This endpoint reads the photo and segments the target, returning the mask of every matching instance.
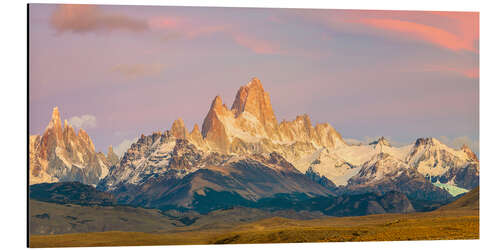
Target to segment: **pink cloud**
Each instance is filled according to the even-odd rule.
[[[467,12],[430,12],[433,14],[445,18],[447,23],[450,25],[450,29],[455,33],[460,35],[464,39],[469,40],[469,42],[474,42],[479,40],[479,13]]]
[[[258,39],[247,35],[245,34],[240,33],[236,34],[233,34],[233,38],[236,43],[244,47],[248,48],[254,52],[258,54],[285,54],[285,51],[284,51],[275,43],[269,41]]]
[[[249,49],[258,54],[282,54],[285,52],[275,43],[253,37],[238,30],[237,32],[233,25],[213,23],[203,20],[191,19],[180,17],[156,17],[149,20],[149,24],[152,29],[160,31],[164,30],[168,32],[186,37],[191,39],[216,33],[223,33],[230,39],[231,39],[239,45]]]
[[[100,31],[104,30],[107,31],[118,29],[133,31],[143,31],[148,29],[148,25],[147,22],[124,15],[113,13],[108,13],[102,10],[97,5],[84,5],[72,4],[66,5],[67,4],[58,6],[51,16],[51,24],[57,31],[61,32],[70,31],[80,33]]]
[[[172,17],[157,17],[149,20],[149,22],[148,22],[150,27],[156,29],[172,29],[177,28],[179,27],[181,22],[182,22],[181,19]]]
[[[352,33],[357,33],[388,37],[392,39],[408,39],[429,44],[452,51],[467,51],[478,52],[479,30],[479,14],[472,12],[447,12],[425,11],[385,11],[353,10],[337,10],[318,14],[314,14],[307,12],[301,12],[300,15],[307,20],[321,23],[332,29]]]
[[[149,20],[149,26],[153,29],[159,31],[165,30],[165,31],[174,33],[179,34],[188,38],[194,38],[205,35],[209,35],[215,33],[222,32],[228,30],[230,26],[223,24],[212,24],[199,20],[180,17],[156,17]]]
[[[463,39],[463,38],[445,30],[431,26],[413,22],[397,20],[398,19],[386,19],[369,18],[357,20],[359,21],[357,22],[383,30],[395,32],[432,44],[455,51],[465,50],[468,51],[475,51],[474,45],[471,39]]]
[[[474,67],[474,68],[467,70],[466,70],[463,72],[465,76],[466,76],[470,78],[479,78],[479,69],[478,67]]]
[[[475,79],[479,78],[479,67],[465,68],[449,66],[441,65],[429,65],[425,67],[423,71],[442,72],[447,72],[460,75],[468,78]]]

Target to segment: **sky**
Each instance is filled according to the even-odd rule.
[[[190,131],[196,122],[200,127],[214,97],[219,94],[226,105],[231,106],[238,88],[257,76],[269,94],[278,121],[294,119],[297,115],[308,113],[313,123],[328,122],[349,142],[367,142],[381,136],[388,138],[396,145],[410,144],[420,137],[435,137],[454,148],[466,144],[479,154],[479,13],[469,12],[332,10],[139,6],[29,4],[29,134],[42,134],[48,124],[53,107],[58,106],[62,117],[75,127],[85,129],[91,137],[98,151],[106,152],[110,144],[120,154],[140,135],[169,129],[175,119],[182,118]]]

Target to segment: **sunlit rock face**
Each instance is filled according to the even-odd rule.
[[[47,182],[70,181],[77,181],[82,183],[95,185],[108,174],[108,167],[118,162],[117,157],[111,156],[115,153],[108,154],[111,158],[107,158],[104,154],[95,152],[94,144],[88,134],[82,128],[76,133],[72,126],[65,120],[62,127],[59,111],[56,106],[53,110],[51,119],[43,134],[30,136],[29,155],[29,164],[30,184]]]

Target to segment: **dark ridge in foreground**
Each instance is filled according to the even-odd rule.
[[[29,195],[30,199],[61,204],[71,204],[84,205],[88,206],[93,205],[108,206],[117,204],[114,197],[114,195],[96,190],[93,186],[80,183],[81,182],[59,182],[57,183],[46,183],[31,185],[29,188]]]
[[[192,208],[177,206],[155,206],[151,204],[132,204],[128,202],[120,201],[116,202],[114,197],[109,193],[98,191],[94,187],[76,182],[38,184],[30,186],[30,199],[52,203],[63,204],[71,204],[85,206],[121,206],[140,207],[148,209],[158,209],[159,211],[176,210],[181,213],[194,212],[201,214],[207,214],[213,211],[232,209],[236,207],[243,207],[271,211],[281,211],[292,210],[298,212],[303,211],[319,213],[323,215],[334,216],[357,216],[373,214],[394,213],[408,213],[418,211],[406,195],[397,191],[391,191],[384,193],[379,192],[375,193],[370,192],[358,194],[345,194],[337,196],[325,196],[299,192],[289,193],[279,193],[272,196],[253,200],[247,199],[238,193],[229,191],[219,191],[209,188],[204,188],[202,194],[194,193],[192,200]]]

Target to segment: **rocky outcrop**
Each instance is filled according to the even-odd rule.
[[[190,141],[194,144],[200,147],[204,144],[203,137],[199,129],[198,124],[195,124],[192,130],[189,134],[189,141]]]
[[[117,165],[119,162],[119,157],[115,154],[111,145],[108,148],[108,152],[106,157],[107,163],[108,161],[109,166]]]
[[[186,139],[189,134],[188,130],[185,128],[184,121],[180,118],[179,118],[173,122],[172,126],[170,131],[175,138],[182,139]]]
[[[371,145],[375,147],[380,146],[384,146],[391,147],[391,145],[389,141],[384,137],[383,136],[377,140],[370,143],[368,144]]]
[[[332,127],[329,124],[325,123],[318,124],[314,127],[308,115],[304,114],[296,117],[295,121],[282,121],[279,126],[279,131],[284,142],[290,142],[297,141],[306,142],[310,142],[319,147],[335,148],[336,146],[345,144],[340,134]]]
[[[469,157],[471,161],[476,162],[480,161],[479,160],[474,152],[465,144],[463,144],[463,146],[461,148],[462,151]]]
[[[313,181],[332,190],[336,188],[336,185],[330,180],[326,177],[321,175],[315,171],[314,170],[312,167],[309,167],[306,172],[305,175],[307,176]]]

